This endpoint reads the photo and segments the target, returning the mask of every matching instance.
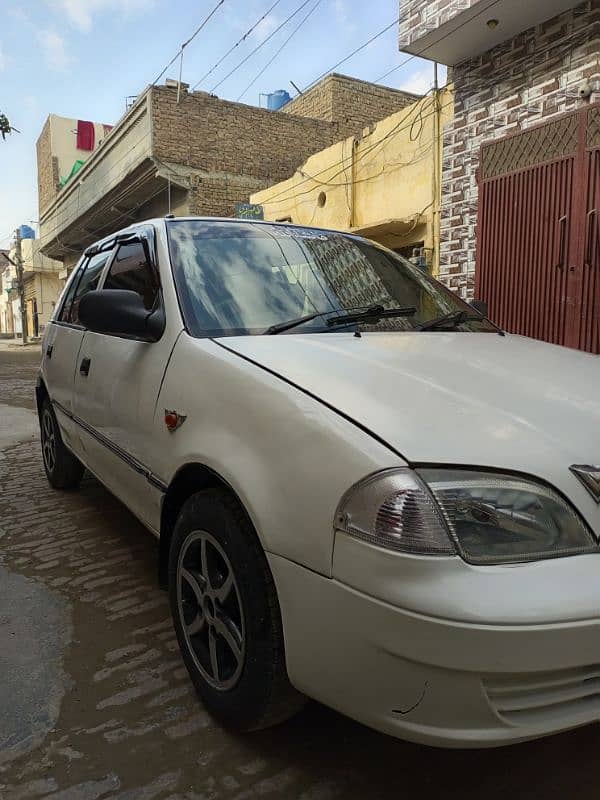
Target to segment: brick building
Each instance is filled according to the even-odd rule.
[[[525,3],[503,0],[401,0],[400,49],[450,65],[455,88],[454,116],[444,133],[441,224],[441,278],[464,297],[472,297],[475,291],[484,295],[499,322],[517,332],[600,352],[600,280],[594,286],[591,269],[598,259],[598,215],[593,213],[600,200],[600,18],[600,0],[529,0]],[[589,320],[587,334],[576,330],[578,316]],[[523,248],[523,238],[532,245],[527,253]],[[559,276],[553,270],[560,261]]]
[[[336,124],[335,141],[360,133],[362,129],[393,114],[418,99],[418,95],[374,84],[336,73],[332,73],[284,106],[282,112],[290,114],[324,120]]]
[[[286,107],[281,113],[223,100],[204,92],[189,92],[183,84],[179,96],[176,82],[168,81],[166,86],[148,87],[73,178],[63,187],[57,184],[52,148],[44,129],[38,143],[38,169],[42,251],[71,267],[87,244],[133,221],[167,213],[232,216],[236,202],[246,201],[253,192],[291,176],[309,156],[338,140],[349,131],[355,132],[413,101],[414,95],[333,74]]]

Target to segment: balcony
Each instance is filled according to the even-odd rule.
[[[50,258],[63,259],[71,254],[75,259],[87,245],[119,226],[125,226],[137,205],[150,195],[149,188],[156,179],[156,168],[151,159],[151,119],[148,99],[149,95],[145,92],[71,181],[61,190],[40,218],[41,251]]]
[[[574,0],[493,0],[414,0],[401,0],[400,50],[451,66],[487,51],[500,43],[577,5]]]

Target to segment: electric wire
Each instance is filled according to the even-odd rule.
[[[382,174],[389,166],[408,166],[422,159],[426,156],[422,154],[416,158],[407,162],[394,162],[388,165],[377,174],[349,182],[348,185],[363,183],[374,180]],[[277,199],[265,201],[269,204],[273,203],[277,205],[291,201],[296,202],[299,198],[312,193],[314,187],[310,187],[303,191]],[[357,159],[356,163],[358,163],[375,149],[380,146],[382,142],[380,141],[375,143],[363,154]],[[346,185],[345,182],[331,181],[327,184],[334,187]],[[310,176],[306,173],[307,178],[304,184],[313,181],[319,183],[315,176]],[[344,167],[330,177],[333,179],[337,177],[345,171]],[[431,145],[428,145],[427,150],[431,150]],[[433,116],[432,114],[427,116]]]
[[[297,202],[300,198],[313,192],[315,187],[312,186],[300,192],[294,192],[281,197],[285,193],[283,192],[275,198],[266,200],[266,205],[279,205],[290,202]],[[339,176],[346,170],[343,166],[339,171],[333,174],[330,181],[322,182],[334,187],[344,185],[344,182],[333,182],[333,179]],[[365,157],[382,144],[384,140],[380,140],[374,144],[357,159],[356,163],[359,163]],[[304,185],[311,182],[320,183],[315,176],[304,173],[307,178],[298,185]],[[422,155],[417,158],[406,163],[400,162],[393,162],[390,166],[400,165],[407,166],[425,157],[426,156]],[[378,178],[381,173],[351,182],[354,183],[361,183]],[[316,174],[319,175],[329,170],[334,164]],[[450,103],[441,108],[449,107]],[[426,116],[433,116],[433,113]],[[428,150],[432,147],[429,145]]]
[[[429,92],[413,105],[414,106],[404,118],[381,139],[366,148],[364,152],[356,159],[355,163],[359,163],[368,155],[387,141],[393,136],[404,130],[410,129],[414,123],[410,116],[419,113],[419,106],[427,99]],[[294,196],[287,194],[286,188],[269,199],[267,203],[281,203]],[[316,174],[317,177],[328,171],[332,168],[352,158],[352,153],[345,158],[329,165]],[[314,175],[297,184],[300,186],[314,179]],[[433,115],[434,111],[422,116],[423,121]],[[343,168],[330,177],[335,178],[345,170]],[[299,196],[312,191],[311,187],[307,192],[295,193]],[[444,105],[445,108],[454,103],[452,101]],[[283,200],[278,199],[283,195],[286,195]]]
[[[357,162],[358,163],[377,147],[393,135],[407,129],[409,125],[400,123],[392,129],[383,139],[376,142],[369,148],[361,154]],[[311,181],[316,181],[317,177],[330,170],[331,168],[351,160],[351,154],[344,158],[327,166],[326,168],[318,172],[313,176],[308,176],[297,185],[300,186],[304,185]],[[150,135],[146,131],[125,153],[114,162],[113,167],[127,157],[134,148]],[[44,235],[51,235],[61,227],[62,222],[58,218],[65,215],[67,210],[63,205],[62,214],[58,212],[56,222],[52,229]],[[290,194],[280,200],[279,199],[282,195],[286,195],[287,190],[282,190],[280,193],[275,195],[269,202],[278,202],[279,204],[286,201],[290,198]],[[401,122],[408,123],[411,114],[418,113],[419,110],[418,105],[427,97],[427,93],[415,106],[410,113]],[[422,119],[424,120],[432,116],[433,112],[423,115]],[[312,188],[305,192],[298,194],[299,197],[311,192]],[[110,203],[118,202],[121,198],[121,194],[119,197],[114,199]],[[338,173],[330,177],[334,178],[345,170],[341,169]],[[442,106],[442,108],[447,108],[453,101]]]
[[[321,74],[309,84],[305,88],[304,92],[311,88],[323,78],[335,71],[340,66],[344,63],[349,60],[355,55],[367,47],[373,42],[393,27],[399,23],[400,17],[397,17],[396,19],[380,31],[350,53],[350,54],[339,61],[330,68]]]
[[[131,192],[138,188],[147,179],[147,175],[142,175],[134,181],[130,183],[115,196],[101,204],[97,210],[96,215],[109,211],[114,208],[119,208],[115,206]],[[57,230],[66,224],[66,220],[62,218],[59,222],[59,217],[66,217],[65,213],[60,214],[56,214],[56,222],[52,229],[45,231],[45,236],[54,235]],[[127,215],[129,212],[125,210],[124,215]],[[118,217],[119,220],[123,215]]]
[[[176,54],[152,83],[153,87],[160,80],[172,64],[182,55],[184,50],[200,32],[223,4],[226,0],[219,0],[213,8],[190,37],[183,43]]]
[[[429,156],[429,152],[432,144],[428,143],[421,147],[419,153],[407,161],[399,161],[387,162],[376,174],[353,180],[348,180],[336,182],[326,180],[322,180],[300,169],[299,168],[298,173],[308,180],[313,181],[319,185],[325,187],[331,187],[333,188],[345,186],[344,187],[365,183],[380,177],[386,172],[390,171],[391,168],[399,168],[414,165]]]
[[[422,130],[424,120],[432,116],[437,113],[441,113],[442,109],[455,104],[453,99],[448,103],[438,109],[432,110],[429,114],[423,115],[419,108],[421,101],[426,98],[431,89],[414,105],[419,114],[419,117],[411,122],[411,126],[412,133],[410,134],[412,142],[419,137]],[[374,143],[373,147],[362,154],[363,158],[376,147],[380,146],[384,141],[392,135],[399,133],[407,128],[403,127],[396,127],[389,132],[385,137],[378,142]],[[289,195],[283,200],[278,200],[281,196],[285,194],[286,190],[284,190],[267,201],[270,203],[280,204],[287,201],[287,199],[293,198],[293,195]],[[448,37],[450,34],[446,33],[428,45],[434,44],[438,44]],[[418,52],[403,61],[397,68],[418,57]],[[380,32],[368,42],[363,45],[354,52],[357,52],[369,43],[375,38],[385,32],[386,28]],[[420,127],[419,134],[414,135],[414,125],[418,120]],[[473,16],[471,19],[467,20],[457,27],[453,33],[463,27],[474,18]],[[320,175],[332,168],[331,167],[337,164],[330,164],[324,169],[316,175]],[[476,17],[488,12],[490,7],[488,7],[482,11],[477,12]],[[344,59],[333,67],[332,70],[336,68],[340,64],[352,57],[353,53],[345,59]],[[312,86],[320,80],[325,74],[329,74],[329,72],[319,76],[311,85]],[[312,191],[310,188],[308,191],[299,193],[297,196],[299,197]],[[307,182],[309,179],[304,180],[306,181],[301,181],[298,185],[300,186]],[[500,0],[495,0],[491,5],[496,5]],[[343,170],[342,170],[331,177],[335,177],[340,174]],[[342,163],[341,161],[336,163]],[[388,28],[392,26],[388,26]]]
[[[294,16],[300,11],[308,4],[309,0],[306,0],[306,2],[302,3],[296,11],[291,15],[287,19],[281,26],[262,42],[260,46],[255,49],[244,61],[237,65],[237,66],[230,74],[231,74],[239,68],[252,55],[263,45]],[[277,201],[280,203],[286,201],[290,199],[295,199],[311,192],[312,188],[306,192],[298,193],[286,194],[287,190],[285,189],[268,201],[269,203]],[[374,145],[361,155],[361,160],[373,150],[381,144],[392,135],[396,134],[407,128],[403,127],[398,127],[389,132],[383,139],[373,144]],[[331,68],[332,70],[336,68],[343,63],[348,60],[357,52],[366,47],[369,43],[382,34],[396,23],[396,21],[389,26],[378,34],[366,43],[354,51],[348,56],[340,61],[335,65]],[[347,157],[347,158],[329,165],[324,169],[319,172],[314,176],[307,176],[299,185],[305,184],[310,181],[318,182],[317,178],[316,176],[321,175],[329,170],[333,166],[335,166],[340,163],[343,163],[348,160],[351,156]],[[485,86],[485,82],[482,78],[470,81],[470,75],[468,71],[467,73],[462,87],[467,87],[471,88],[478,85]],[[389,74],[390,74],[419,56],[419,54],[413,54],[398,65],[390,70],[379,78],[376,80],[381,80]],[[181,54],[181,49],[154,82],[153,85],[160,79],[166,70],[177,58]],[[551,44],[545,48],[540,52],[536,53],[538,56],[542,54],[551,50],[556,50],[556,44]],[[431,116],[437,112],[433,111],[425,115],[421,115],[420,119],[420,123]],[[445,34],[444,36],[440,37],[430,44],[437,44],[445,39],[450,34]],[[453,99],[452,101],[440,107],[440,111],[452,105],[453,105]],[[5,241],[10,238],[11,234],[12,233],[8,233],[4,238],[0,239],[0,241]],[[54,226],[51,232],[52,234],[60,227],[60,223]],[[483,13],[489,12],[489,6],[484,11],[478,12],[477,16]],[[315,80],[311,86],[319,80],[328,73],[324,73],[324,74]],[[565,43],[565,52],[571,42],[571,36],[569,42]],[[204,25],[209,19],[205,20],[197,31],[198,32]],[[216,10],[215,7],[209,16],[212,16]],[[152,197],[160,193],[161,189],[159,191],[153,194]],[[217,7],[221,5],[225,0],[221,0]],[[468,23],[466,22],[460,26],[456,30]],[[195,33],[188,41],[186,44],[196,35]],[[341,170],[340,173],[336,173],[339,175],[344,170]],[[224,78],[222,82],[226,79],[229,75]],[[411,126],[414,122],[414,119],[411,123]],[[428,95],[424,95],[423,99]],[[559,58],[560,54],[556,56]],[[337,177],[335,175],[330,177]],[[57,217],[61,215],[58,213]],[[496,4],[497,2],[500,0],[496,0]],[[419,104],[416,103],[415,106]],[[267,14],[270,12],[266,12]]]
[[[382,75],[375,79],[374,83],[379,83],[390,75],[398,70],[402,67],[410,62],[418,56],[412,54],[411,56],[402,61],[402,62],[386,72]]]
[[[123,219],[130,216],[144,205],[152,200],[158,195],[168,190],[168,186],[162,186],[151,194],[148,198],[144,198],[144,200],[133,208],[123,212],[111,221],[111,226]],[[54,236],[60,247],[71,252],[82,253],[84,248],[74,248],[61,241],[59,235]],[[95,237],[97,236],[97,232],[89,232]],[[107,236],[113,235],[110,233],[104,235]],[[132,224],[136,221],[132,220]]]
[[[282,0],[276,0],[270,7],[226,53],[202,76],[192,88],[192,92],[226,60],[229,55],[253,33],[253,32],[274,9]]]
[[[269,41],[289,22],[312,1],[310,0],[304,0],[285,20],[260,43],[241,61],[216,84],[210,89],[211,94],[239,69],[257,52]]]
[[[112,163],[112,170],[119,163],[126,158],[131,156],[132,151],[145,139],[150,138],[150,132],[147,131],[131,145],[128,148],[121,156]],[[60,227],[60,223],[58,222],[59,214],[59,209],[57,209],[56,218],[57,216],[57,222],[50,232],[51,234]],[[62,216],[67,216],[67,207],[64,203],[60,209],[62,212]],[[68,184],[62,189],[71,189],[74,184]],[[79,178],[79,183],[83,180],[87,180],[87,171],[83,178]],[[106,174],[106,181],[110,184],[110,175]],[[120,197],[113,202],[118,202]],[[48,235],[47,230],[44,235]]]
[[[274,197],[266,201],[269,205],[273,204],[280,205],[289,201],[294,201],[308,194],[312,193],[314,187],[311,186],[301,192],[295,191],[286,195],[286,190],[284,190]],[[316,178],[342,162],[339,161],[322,170],[314,175],[305,174],[306,178],[298,184],[295,188],[313,182],[317,182]],[[385,139],[379,140],[368,148],[357,158],[355,163],[359,163],[363,160],[386,141],[388,137]],[[338,182],[332,181],[345,171],[345,167],[343,166],[336,172],[330,176],[329,185],[342,185]],[[389,133],[392,135],[400,132],[400,129]],[[349,160],[352,156],[348,156],[345,160]],[[375,175],[370,178],[374,179]]]
[[[399,22],[399,16],[391,23],[354,50],[347,56],[339,61],[325,72],[320,75],[310,84],[306,87],[305,91],[309,89],[320,81],[324,77],[330,74],[338,67],[353,57],[357,53],[365,48]],[[436,112],[435,110],[426,116],[422,116],[422,109],[419,113],[418,120],[414,120],[411,124],[411,131],[410,136],[412,142],[418,139],[422,131],[424,119]],[[394,130],[390,132],[381,140],[373,145],[373,147],[362,154],[361,158],[363,158],[376,147],[381,145],[393,132],[397,133],[405,128],[401,128],[398,130]],[[394,70],[398,69],[402,64],[407,63],[417,57],[416,55],[412,55],[401,64],[394,68]],[[419,132],[415,135],[414,130],[415,121],[419,123]],[[280,195],[276,195],[268,201],[269,203],[276,202]],[[421,101],[428,95],[430,90],[415,104],[418,107]],[[328,165],[328,167],[317,174],[318,175],[329,170],[334,165]],[[298,184],[301,185],[307,182],[311,178],[308,178]],[[440,41],[448,36],[448,34],[446,34],[437,41]],[[345,168],[333,176],[334,178],[341,173]],[[344,163],[344,161],[349,159],[342,159],[341,161],[335,163]],[[313,190],[310,188],[309,192]]]
[[[248,91],[256,82],[279,55],[289,42],[308,20],[312,14],[316,11],[317,7],[321,4],[322,0],[316,0],[316,3],[310,8],[308,12],[290,34],[278,49],[272,57],[256,75],[237,98],[238,103]]]

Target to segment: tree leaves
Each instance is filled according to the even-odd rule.
[[[6,115],[0,112],[0,134],[5,141],[7,135],[11,134],[13,132],[19,133],[20,131],[12,126],[9,121]]]

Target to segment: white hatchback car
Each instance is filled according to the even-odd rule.
[[[464,302],[400,256],[357,236],[266,222],[169,217],[137,224],[89,247],[70,278],[45,335],[37,394],[45,470],[55,488],[75,488],[87,467],[160,539],[160,580],[168,588],[175,628],[189,674],[208,710],[225,724],[247,731],[282,720],[311,696],[381,731],[418,742],[446,746],[489,746],[529,739],[600,719],[600,465],[600,363],[597,357],[504,333]]]

